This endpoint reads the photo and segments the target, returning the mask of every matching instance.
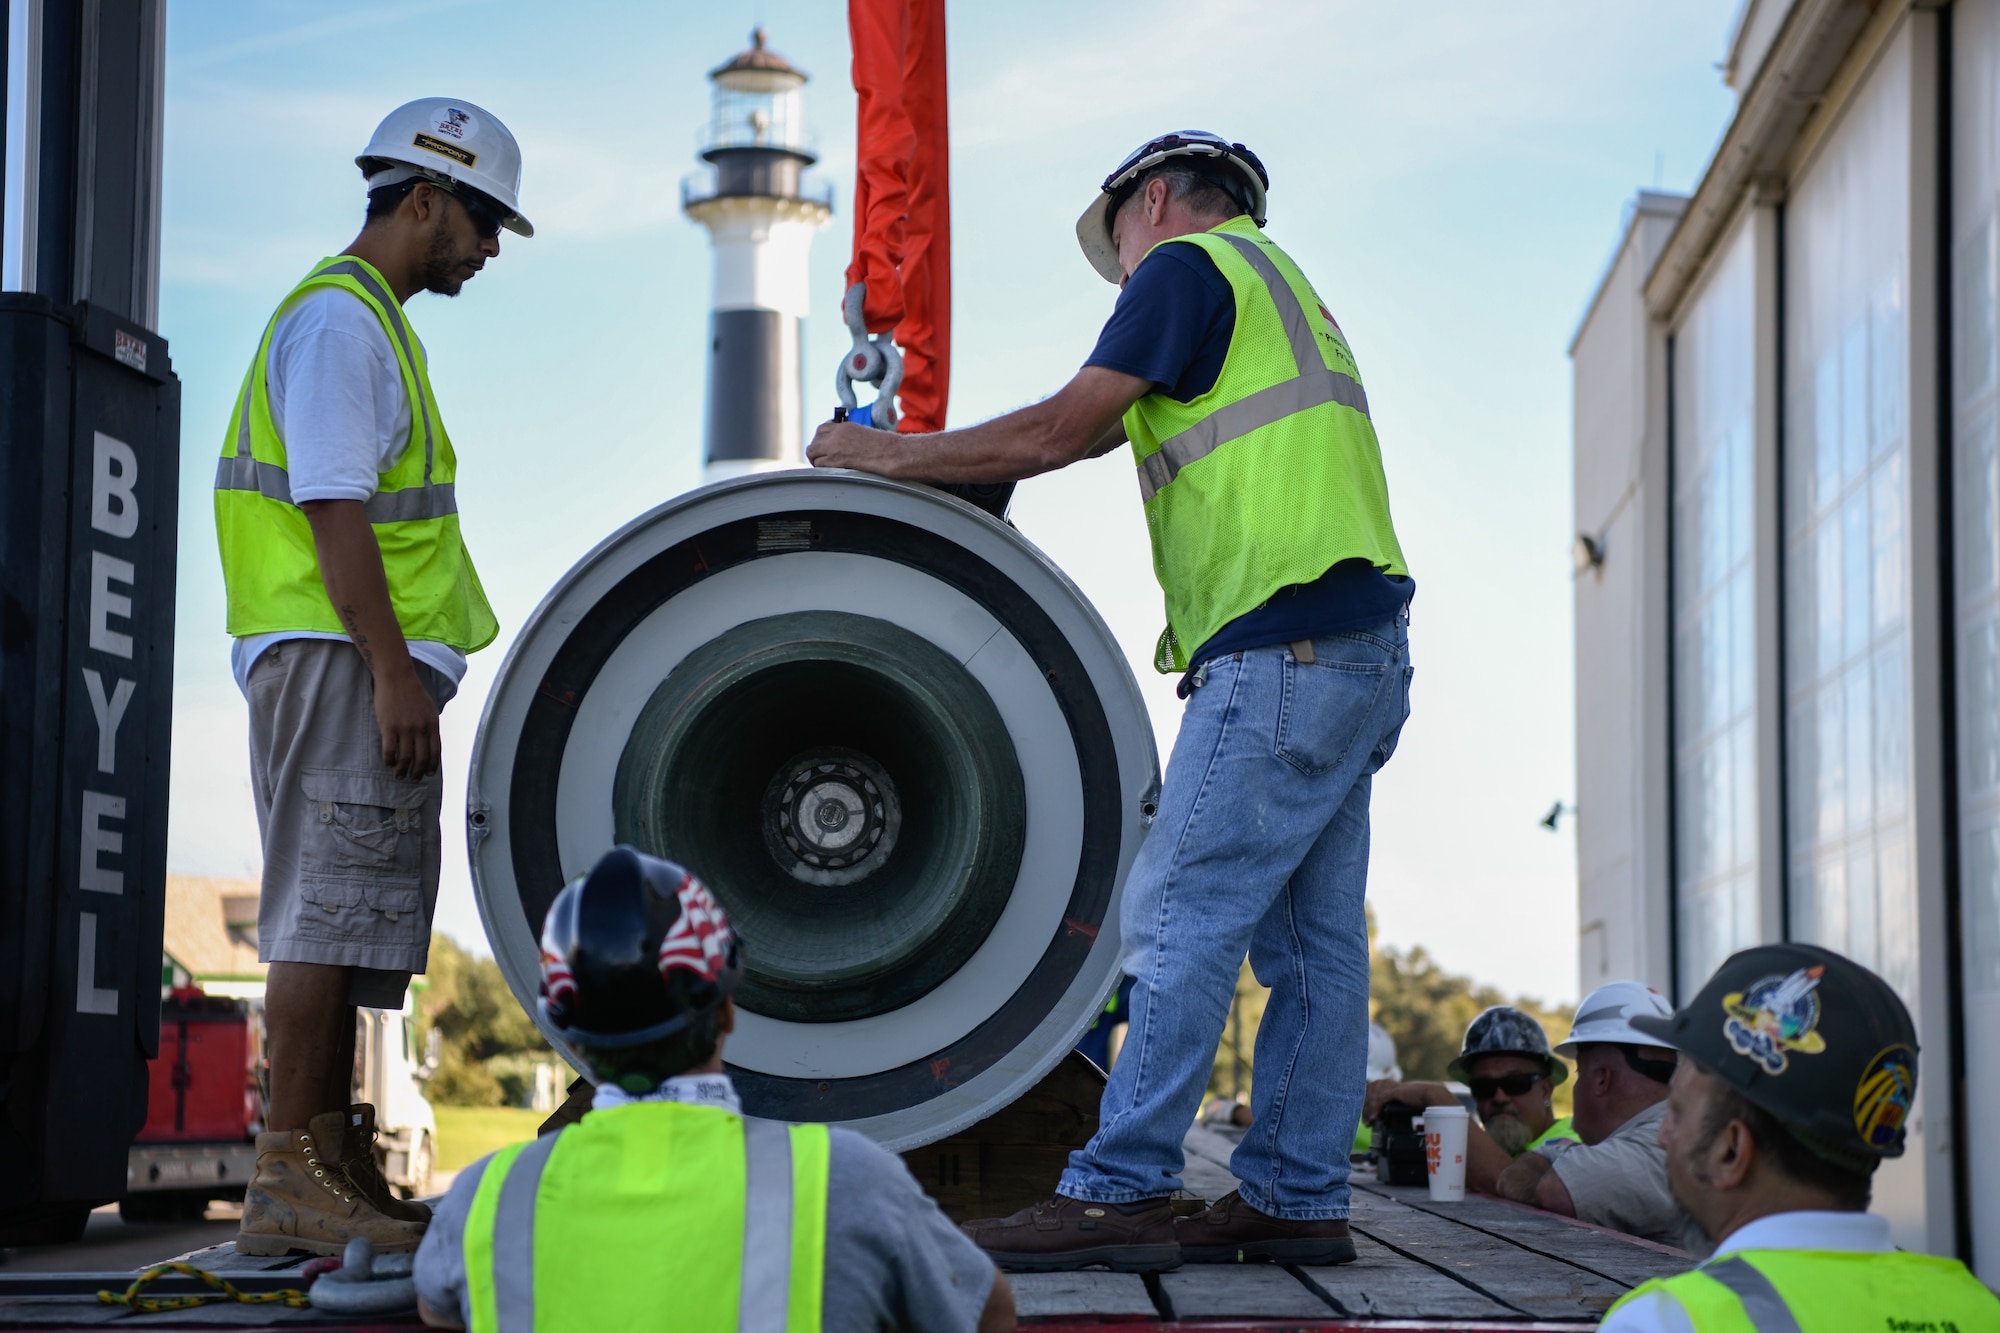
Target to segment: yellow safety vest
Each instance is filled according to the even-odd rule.
[[[1580,1138],[1574,1128],[1573,1118],[1565,1116],[1555,1120],[1548,1129],[1534,1139],[1523,1149],[1523,1153],[1535,1150],[1548,1143],[1559,1140],[1580,1142]]]
[[[1818,1330],[1934,1329],[1970,1333],[1996,1333],[2000,1328],[2000,1300],[1958,1261],[1920,1254],[1770,1250],[1739,1251],[1672,1278],[1652,1280],[1629,1292],[1612,1310],[1651,1292],[1665,1293],[1681,1305],[1697,1333],[1811,1333]]]
[[[590,1113],[574,1127],[502,1150],[487,1161],[473,1198],[463,1243],[473,1333],[593,1333],[610,1329],[670,1328],[695,1333],[817,1333],[821,1325],[829,1146],[827,1127],[748,1119],[718,1108],[671,1103],[635,1103]]]
[[[291,498],[286,447],[271,414],[268,392],[268,351],[280,315],[304,294],[320,288],[337,287],[364,301],[381,321],[397,358],[411,406],[411,437],[394,467],[379,476],[377,492],[364,507],[377,539],[393,608],[406,638],[441,642],[467,653],[486,646],[498,635],[498,625],[463,543],[455,501],[455,454],[437,411],[423,353],[388,285],[371,265],[350,255],[323,259],[281,304],[267,326],[231,417],[215,482],[216,522],[227,594],[227,630],[236,637],[295,630],[348,633],[325,592],[309,519]]]
[[[1168,624],[1156,648],[1155,666],[1162,672],[1184,670],[1192,653],[1218,630],[1289,585],[1313,582],[1340,561],[1362,557],[1392,576],[1409,573],[1392,525],[1381,457],[1357,366],[1341,331],[1299,268],[1246,217],[1238,216],[1213,229],[1160,242],[1194,244],[1209,255],[1234,292],[1236,320],[1224,364],[1211,390],[1185,404],[1157,391],[1140,399],[1126,412],[1125,425],[1137,465],[1157,577],[1165,593]]]

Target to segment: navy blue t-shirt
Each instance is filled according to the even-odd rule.
[[[1220,374],[1234,329],[1235,303],[1232,289],[1206,252],[1192,244],[1164,244],[1155,248],[1131,275],[1086,364],[1104,367],[1151,381],[1157,391],[1186,403],[1212,390]],[[1414,594],[1414,579],[1388,576],[1364,558],[1340,561],[1314,582],[1282,587],[1266,602],[1225,625],[1188,655],[1190,671],[1215,658],[1247,649],[1364,629],[1392,618]]]

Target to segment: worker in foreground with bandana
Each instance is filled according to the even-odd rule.
[[[1009,1283],[925,1196],[900,1159],[851,1130],[746,1117],[722,1058],[736,1021],[732,993],[743,971],[742,944],[708,888],[677,864],[619,846],[556,895],[541,938],[542,1016],[596,1083],[590,1108],[578,1122],[483,1158],[459,1175],[436,1214],[414,1265],[420,1312],[427,1323],[488,1333],[647,1328],[702,1333],[869,1333],[886,1328],[962,1333],[1009,1333],[1016,1320]]]

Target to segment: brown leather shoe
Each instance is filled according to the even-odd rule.
[[[1175,1216],[1170,1200],[1164,1197],[1123,1205],[1075,1200],[1059,1194],[1005,1218],[965,1222],[962,1229],[1003,1271],[1068,1271],[1100,1263],[1119,1272],[1159,1272],[1180,1266],[1181,1248],[1175,1237]]]
[[[364,1103],[351,1106],[347,1113],[327,1112],[312,1118],[307,1127],[317,1143],[323,1146],[323,1160],[328,1167],[337,1168],[354,1191],[370,1202],[380,1212],[393,1220],[427,1223],[433,1214],[427,1204],[398,1197],[380,1171],[374,1148],[377,1135],[374,1106]]]
[[[1357,1256],[1346,1219],[1290,1220],[1271,1217],[1255,1209],[1234,1190],[1197,1217],[1182,1217],[1175,1224],[1185,1262],[1230,1263],[1265,1261],[1311,1265],[1327,1265],[1353,1262]]]

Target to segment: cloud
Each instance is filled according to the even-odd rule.
[[[220,67],[250,57],[268,57],[281,52],[341,39],[352,39],[357,33],[406,23],[430,14],[487,3],[491,0],[422,0],[416,3],[346,10],[289,27],[239,38],[212,46],[170,53],[176,74]]]

